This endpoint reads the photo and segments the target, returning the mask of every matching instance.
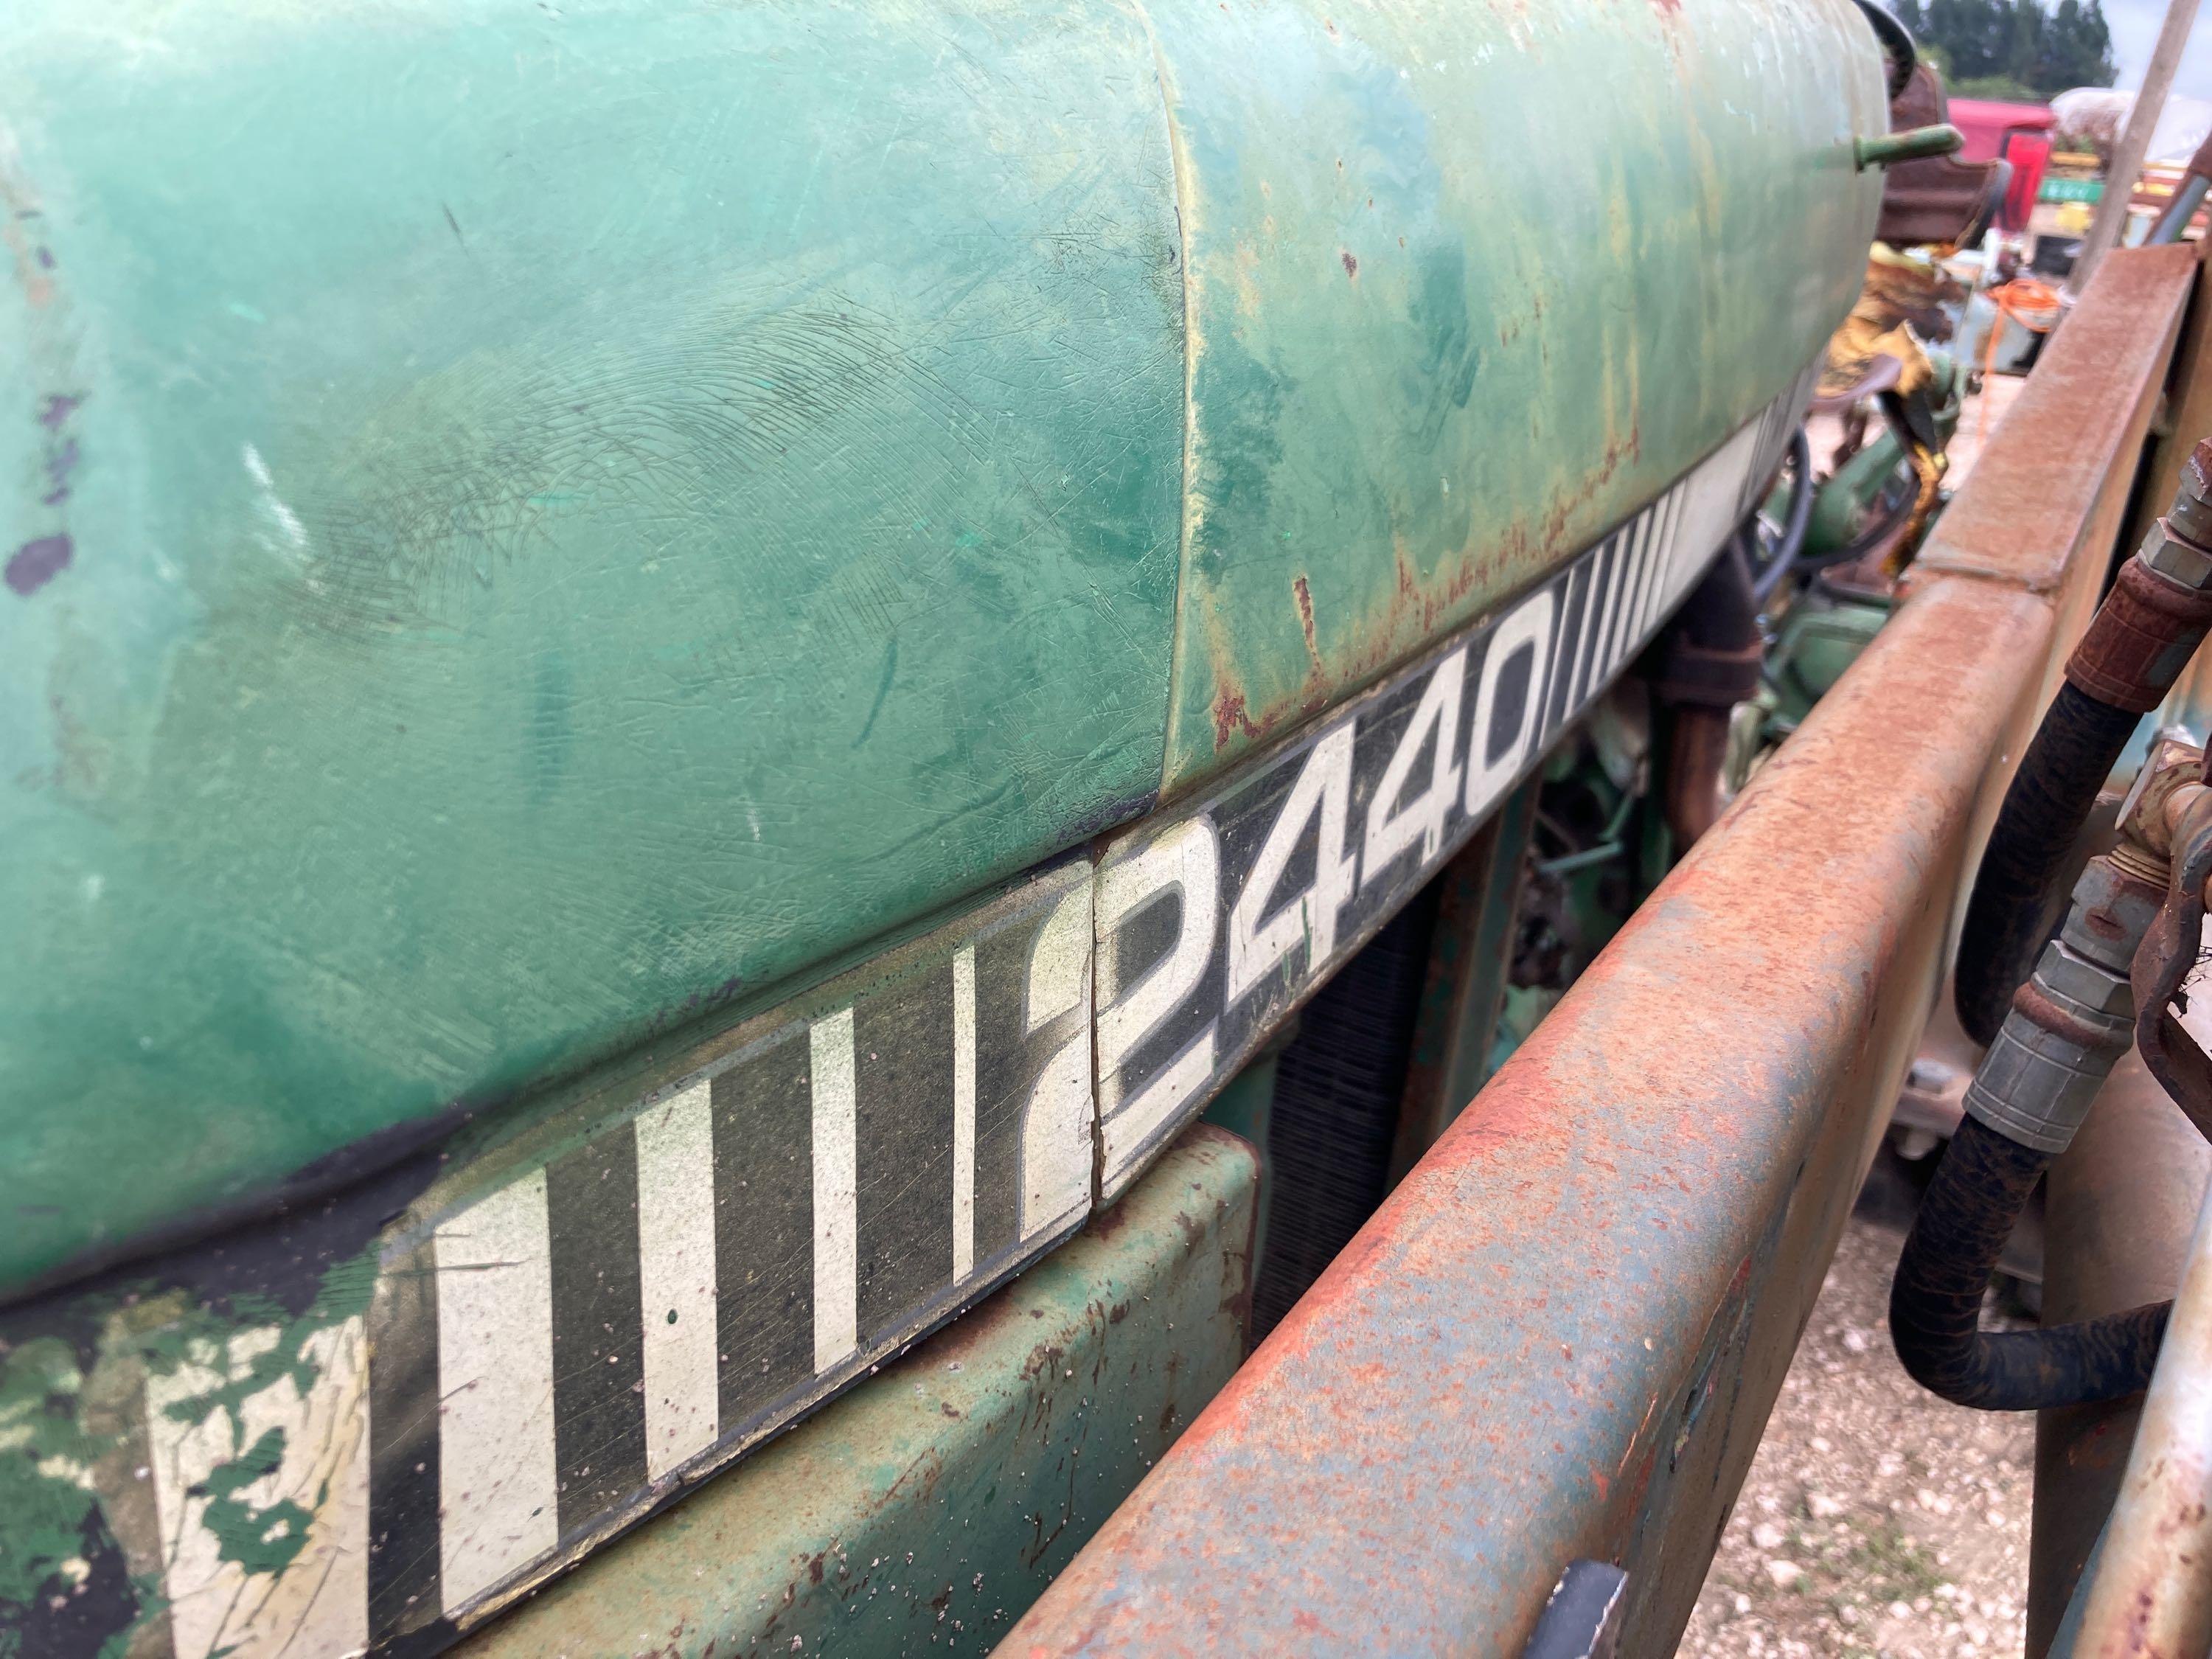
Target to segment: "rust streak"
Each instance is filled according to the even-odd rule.
[[[1294,578],[1292,586],[1305,645],[1314,677],[1317,679],[1324,673],[1322,662],[1317,648],[1314,605],[1307,577],[1302,574]]]

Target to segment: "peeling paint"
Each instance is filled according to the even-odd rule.
[[[1643,505],[1785,386],[1856,298],[1879,188],[1837,167],[1838,144],[1887,120],[1870,35],[1843,0],[1784,14],[1741,0],[1701,9],[1693,53],[1680,20],[1656,3],[1587,27],[1574,7],[1334,16],[1307,9],[1198,9],[1155,23],[1175,77],[1174,118],[1190,161],[1181,179],[1194,357],[1184,554],[1164,796],[1171,798],[1506,600]],[[1279,596],[1300,575],[1311,604],[1290,611]],[[1266,91],[1245,84],[1252,63],[1276,65]],[[1577,31],[1572,55],[1540,50],[1567,27]],[[1827,64],[1816,78],[1761,64]],[[1789,277],[1746,284],[1737,273],[1755,268]]]
[[[25,598],[35,592],[71,564],[74,550],[71,537],[65,533],[58,533],[26,541],[10,556],[4,568],[4,580],[9,590]]]

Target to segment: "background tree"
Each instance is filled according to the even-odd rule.
[[[2036,0],[1893,0],[1893,12],[1944,66],[1946,83],[1954,94],[2039,101],[2073,87],[2110,85],[2116,76],[2110,33],[2099,0],[2061,0],[2048,11]]]

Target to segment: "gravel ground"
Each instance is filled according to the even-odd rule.
[[[1844,1237],[1680,1650],[1694,1659],[2014,1659],[2022,1652],[2033,1446],[2033,1417],[1976,1413],[1949,1405],[1923,1391],[1905,1376],[1891,1348],[1886,1317],[1888,1284],[1904,1237],[1895,1227],[1855,1216]],[[1992,1308],[1984,1322],[2002,1323]]]

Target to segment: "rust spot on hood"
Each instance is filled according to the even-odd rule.
[[[1292,584],[1294,597],[1300,618],[1304,642],[1314,675],[1318,678],[1325,671],[1317,648],[1314,605],[1307,577],[1302,574],[1295,578]]]
[[[1213,707],[1217,750],[1226,746],[1232,735],[1241,732],[1247,738],[1256,739],[1265,735],[1266,726],[1254,724],[1246,711],[1246,700],[1242,693],[1225,687],[1217,695]]]

